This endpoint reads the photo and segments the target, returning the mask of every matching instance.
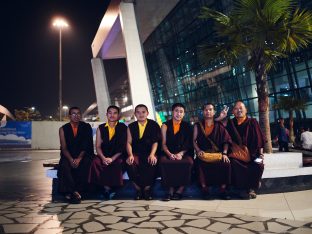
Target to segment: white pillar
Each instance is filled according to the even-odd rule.
[[[134,107],[139,104],[144,104],[148,107],[149,111],[149,118],[156,120],[155,116],[154,105],[152,99],[147,68],[146,66],[143,48],[140,40],[138,30],[133,3],[125,2],[120,2],[120,20],[122,31],[126,52],[126,56],[129,79],[131,93],[133,106]]]
[[[106,117],[106,110],[111,103],[107,83],[105,71],[104,66],[102,59],[98,58],[92,58],[91,61],[93,73],[94,82],[96,95],[98,110],[100,121],[105,121]]]

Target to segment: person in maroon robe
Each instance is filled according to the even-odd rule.
[[[251,161],[247,163],[237,159],[231,158],[232,174],[232,185],[241,190],[240,197],[245,199],[256,198],[256,190],[260,187],[260,183],[264,168],[263,159],[263,150],[265,142],[265,138],[256,119],[247,117],[247,109],[242,101],[237,101],[233,109],[234,118],[228,120],[227,129],[232,138],[232,141],[239,145],[243,145],[247,146],[250,155]]]
[[[59,133],[61,149],[61,157],[59,163],[58,174],[59,192],[65,194],[66,199],[73,203],[80,203],[81,199],[81,194],[79,193],[86,191],[88,183],[88,175],[91,162],[94,154],[93,151],[93,142],[92,129],[90,124],[80,121],[81,115],[80,109],[77,107],[72,107],[69,111],[70,122],[64,125],[59,129]]]
[[[203,199],[210,199],[211,197],[209,190],[209,186],[220,186],[220,196],[224,199],[230,199],[229,193],[226,188],[230,184],[231,180],[231,168],[230,161],[227,155],[228,151],[228,147],[231,142],[231,138],[227,131],[221,122],[214,120],[215,108],[213,104],[209,103],[203,106],[203,115],[204,119],[200,122],[196,123],[194,127],[193,143],[197,156],[202,156],[206,152],[218,152],[222,153],[222,159],[216,162],[210,163],[203,161],[197,157],[197,166],[199,182],[201,186],[203,194]]]
[[[193,163],[192,131],[190,124],[186,122],[182,121],[185,114],[185,107],[182,103],[177,103],[172,106],[172,119],[164,123],[161,128],[162,138],[162,146],[163,152],[160,161],[160,166],[162,181],[163,186],[169,189],[163,200],[165,201],[174,200],[180,200],[185,186],[191,182],[191,174]]]
[[[119,107],[115,106],[108,106],[106,115],[108,122],[100,125],[99,126],[96,133],[96,149],[97,155],[94,159],[91,165],[89,175],[89,183],[98,185],[104,188],[104,198],[109,199],[113,198],[115,194],[114,190],[119,187],[123,185],[123,156],[126,150],[127,136],[127,125],[118,122],[119,118],[120,111]]]
[[[135,107],[135,115],[138,120],[128,125],[127,149],[128,157],[126,161],[127,163],[127,169],[128,175],[130,179],[133,183],[136,190],[136,194],[135,199],[138,200],[144,198],[147,200],[152,200],[152,186],[156,178],[157,168],[157,162],[158,160],[156,155],[159,142],[161,138],[160,129],[159,125],[154,121],[150,119],[147,119],[148,113],[148,109],[144,104],[140,104]]]

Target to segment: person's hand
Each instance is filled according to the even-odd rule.
[[[204,155],[204,151],[201,151],[197,152],[197,155],[201,157]]]
[[[73,159],[72,164],[73,164],[73,168],[77,168],[79,166],[82,159],[80,158],[75,158],[77,159]]]
[[[156,155],[150,155],[148,158],[148,163],[153,166],[156,165],[157,161],[157,157],[154,156]]]
[[[107,165],[109,165],[113,162],[112,158],[108,158],[107,156],[106,161]]]
[[[179,153],[175,155],[175,157],[177,160],[181,160],[183,156],[183,154],[181,153]]]
[[[75,160],[72,158],[70,158],[69,161],[72,168],[76,168]]]
[[[176,159],[174,154],[172,154],[170,153],[169,159],[171,160],[175,160]]]
[[[228,114],[229,107],[225,106],[221,112],[220,111],[219,119],[222,120],[227,117],[227,112]]]
[[[230,160],[227,155],[223,154],[222,153],[222,158],[225,163],[230,163]]]
[[[134,157],[135,156],[132,155],[128,156],[127,160],[126,161],[126,162],[128,165],[132,165],[134,161]]]

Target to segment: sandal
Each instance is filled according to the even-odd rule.
[[[72,193],[72,196],[70,202],[73,204],[80,204],[81,202],[81,195],[76,191]]]
[[[257,196],[256,192],[252,189],[250,189],[249,194],[249,198],[251,199],[255,199]]]
[[[170,201],[172,199],[172,195],[169,193],[167,194],[166,194],[162,200],[163,201]]]
[[[172,197],[172,200],[181,200],[182,198],[182,194],[180,193],[175,192]]]

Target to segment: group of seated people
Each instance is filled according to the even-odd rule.
[[[192,172],[195,171],[196,178],[201,188],[204,199],[211,199],[211,186],[216,187],[221,198],[230,200],[229,186],[239,189],[241,198],[248,199],[256,198],[256,190],[260,187],[262,174],[264,169],[263,158],[264,137],[256,120],[247,116],[247,109],[242,101],[237,101],[233,109],[234,118],[226,120],[226,110],[215,120],[215,107],[212,103],[208,103],[203,106],[203,119],[195,124],[193,128],[188,122],[182,121],[185,114],[185,106],[179,102],[172,106],[172,118],[162,124],[161,128],[154,120],[148,119],[148,108],[142,104],[136,106],[134,112],[137,120],[127,126],[119,122],[120,110],[117,106],[109,106],[106,113],[107,122],[98,126],[96,133],[96,156],[93,151],[92,129],[89,124],[81,121],[81,114],[78,107],[72,107],[69,111],[70,122],[62,126],[59,131],[61,147],[61,155],[58,172],[59,184],[59,190],[71,203],[80,203],[82,192],[91,184],[101,186],[106,199],[112,199],[115,189],[123,186],[123,174],[126,170],[135,188],[135,200],[143,199],[148,200],[153,199],[153,184],[160,173],[162,185],[167,189],[163,201],[180,200],[186,187],[191,183]]]

